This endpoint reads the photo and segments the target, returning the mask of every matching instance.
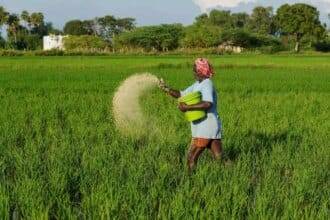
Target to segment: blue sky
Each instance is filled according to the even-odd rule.
[[[19,13],[23,10],[34,11],[40,11],[44,13],[47,21],[51,21],[57,28],[62,28],[65,22],[72,19],[88,19],[109,14],[121,17],[126,17],[128,16],[136,18],[138,25],[148,25],[164,23],[173,23],[177,22],[185,24],[191,24],[195,17],[202,12],[207,11],[212,8],[227,9],[231,10],[235,12],[242,11],[250,12],[252,8],[258,5],[271,6],[275,8],[284,3],[288,3],[303,2],[310,3],[318,7],[321,12],[322,21],[330,23],[326,16],[330,11],[330,0],[242,0],[0,0],[0,5],[4,6],[9,11]]]

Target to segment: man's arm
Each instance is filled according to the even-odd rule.
[[[213,103],[205,101],[203,101],[199,103],[194,105],[187,105],[183,103],[180,103],[179,105],[179,109],[183,112],[189,111],[192,110],[204,110],[206,111],[211,108]]]
[[[161,89],[165,92],[171,96],[175,98],[180,98],[181,96],[181,95],[180,91],[174,90],[176,89],[173,89],[166,85],[163,79],[160,79],[159,81],[159,85],[160,89]]]
[[[167,93],[171,96],[175,98],[180,98],[181,96],[181,95],[180,91],[179,91],[169,88],[169,91]]]

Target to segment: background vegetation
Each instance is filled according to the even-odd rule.
[[[291,5],[287,4],[280,6],[275,13],[272,7],[255,7],[251,14],[243,13],[233,13],[221,10],[213,10],[208,13],[197,16],[193,24],[186,26],[179,24],[164,24],[152,26],[136,27],[135,18],[117,18],[111,15],[107,15],[103,17],[98,17],[88,20],[72,20],[67,22],[62,31],[54,29],[50,22],[45,22],[43,14],[39,12],[30,13],[24,10],[20,15],[8,12],[0,5],[0,29],[3,25],[7,31],[6,41],[0,36],[0,48],[20,50],[34,50],[42,48],[42,36],[50,34],[62,34],[79,37],[72,37],[80,43],[73,44],[70,40],[68,50],[106,50],[113,52],[120,52],[139,51],[143,53],[148,52],[164,52],[176,50],[215,48],[224,43],[245,48],[245,50],[257,50],[263,52],[272,53],[285,50],[298,52],[302,49],[329,52],[330,38],[326,25],[320,22],[318,9],[310,5],[298,3]],[[100,43],[101,38],[104,43]]]

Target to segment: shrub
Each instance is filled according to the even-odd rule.
[[[69,36],[65,38],[64,39],[64,47],[68,50],[89,50],[93,49],[98,50],[104,50],[110,47],[110,45],[101,38],[96,36],[87,35],[83,35],[81,36]]]
[[[167,51],[175,49],[179,47],[179,42],[183,34],[183,29],[182,25],[176,24],[164,24],[157,26],[148,26],[134,29],[134,30],[129,32],[125,32],[116,37],[114,41],[114,44],[117,50],[123,49],[128,50],[131,48],[142,48],[148,51]]]
[[[236,46],[240,46],[246,48],[252,48],[256,47],[261,46],[261,44],[258,39],[257,37],[246,31],[242,30],[232,30],[228,31],[225,31],[221,33],[221,42],[231,42]]]
[[[6,44],[6,41],[3,39],[1,35],[0,36],[0,48],[5,48]]]
[[[267,35],[263,35],[253,34],[249,32],[242,30],[232,30],[228,31],[224,31],[221,35],[221,42],[225,42],[229,41],[233,43],[236,46],[240,46],[246,48],[257,48],[261,47],[268,48],[268,50],[274,51],[278,51],[283,50],[283,46],[281,42],[276,38],[272,36]]]
[[[60,50],[52,49],[54,50],[47,50],[43,51],[43,50],[34,51],[33,55],[40,56],[62,56],[64,55],[64,51]]]
[[[15,50],[0,50],[0,56],[23,56],[24,54],[24,52]]]
[[[194,25],[187,27],[185,30],[185,36],[181,41],[181,46],[185,48],[205,48],[214,47],[218,46],[221,40],[220,37],[221,33],[221,29],[220,28],[216,26],[202,25]]]
[[[330,39],[329,39],[327,40],[326,40],[314,43],[313,46],[314,47],[316,51],[325,52],[330,52]]]

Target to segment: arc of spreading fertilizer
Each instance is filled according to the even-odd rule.
[[[130,135],[141,135],[141,133],[146,132],[146,128],[148,123],[143,114],[142,109],[139,102],[141,96],[148,90],[158,85],[158,78],[150,73],[142,73],[133,75],[126,79],[118,88],[114,96],[112,104],[113,106],[113,115],[115,120],[116,126],[123,134]]]

